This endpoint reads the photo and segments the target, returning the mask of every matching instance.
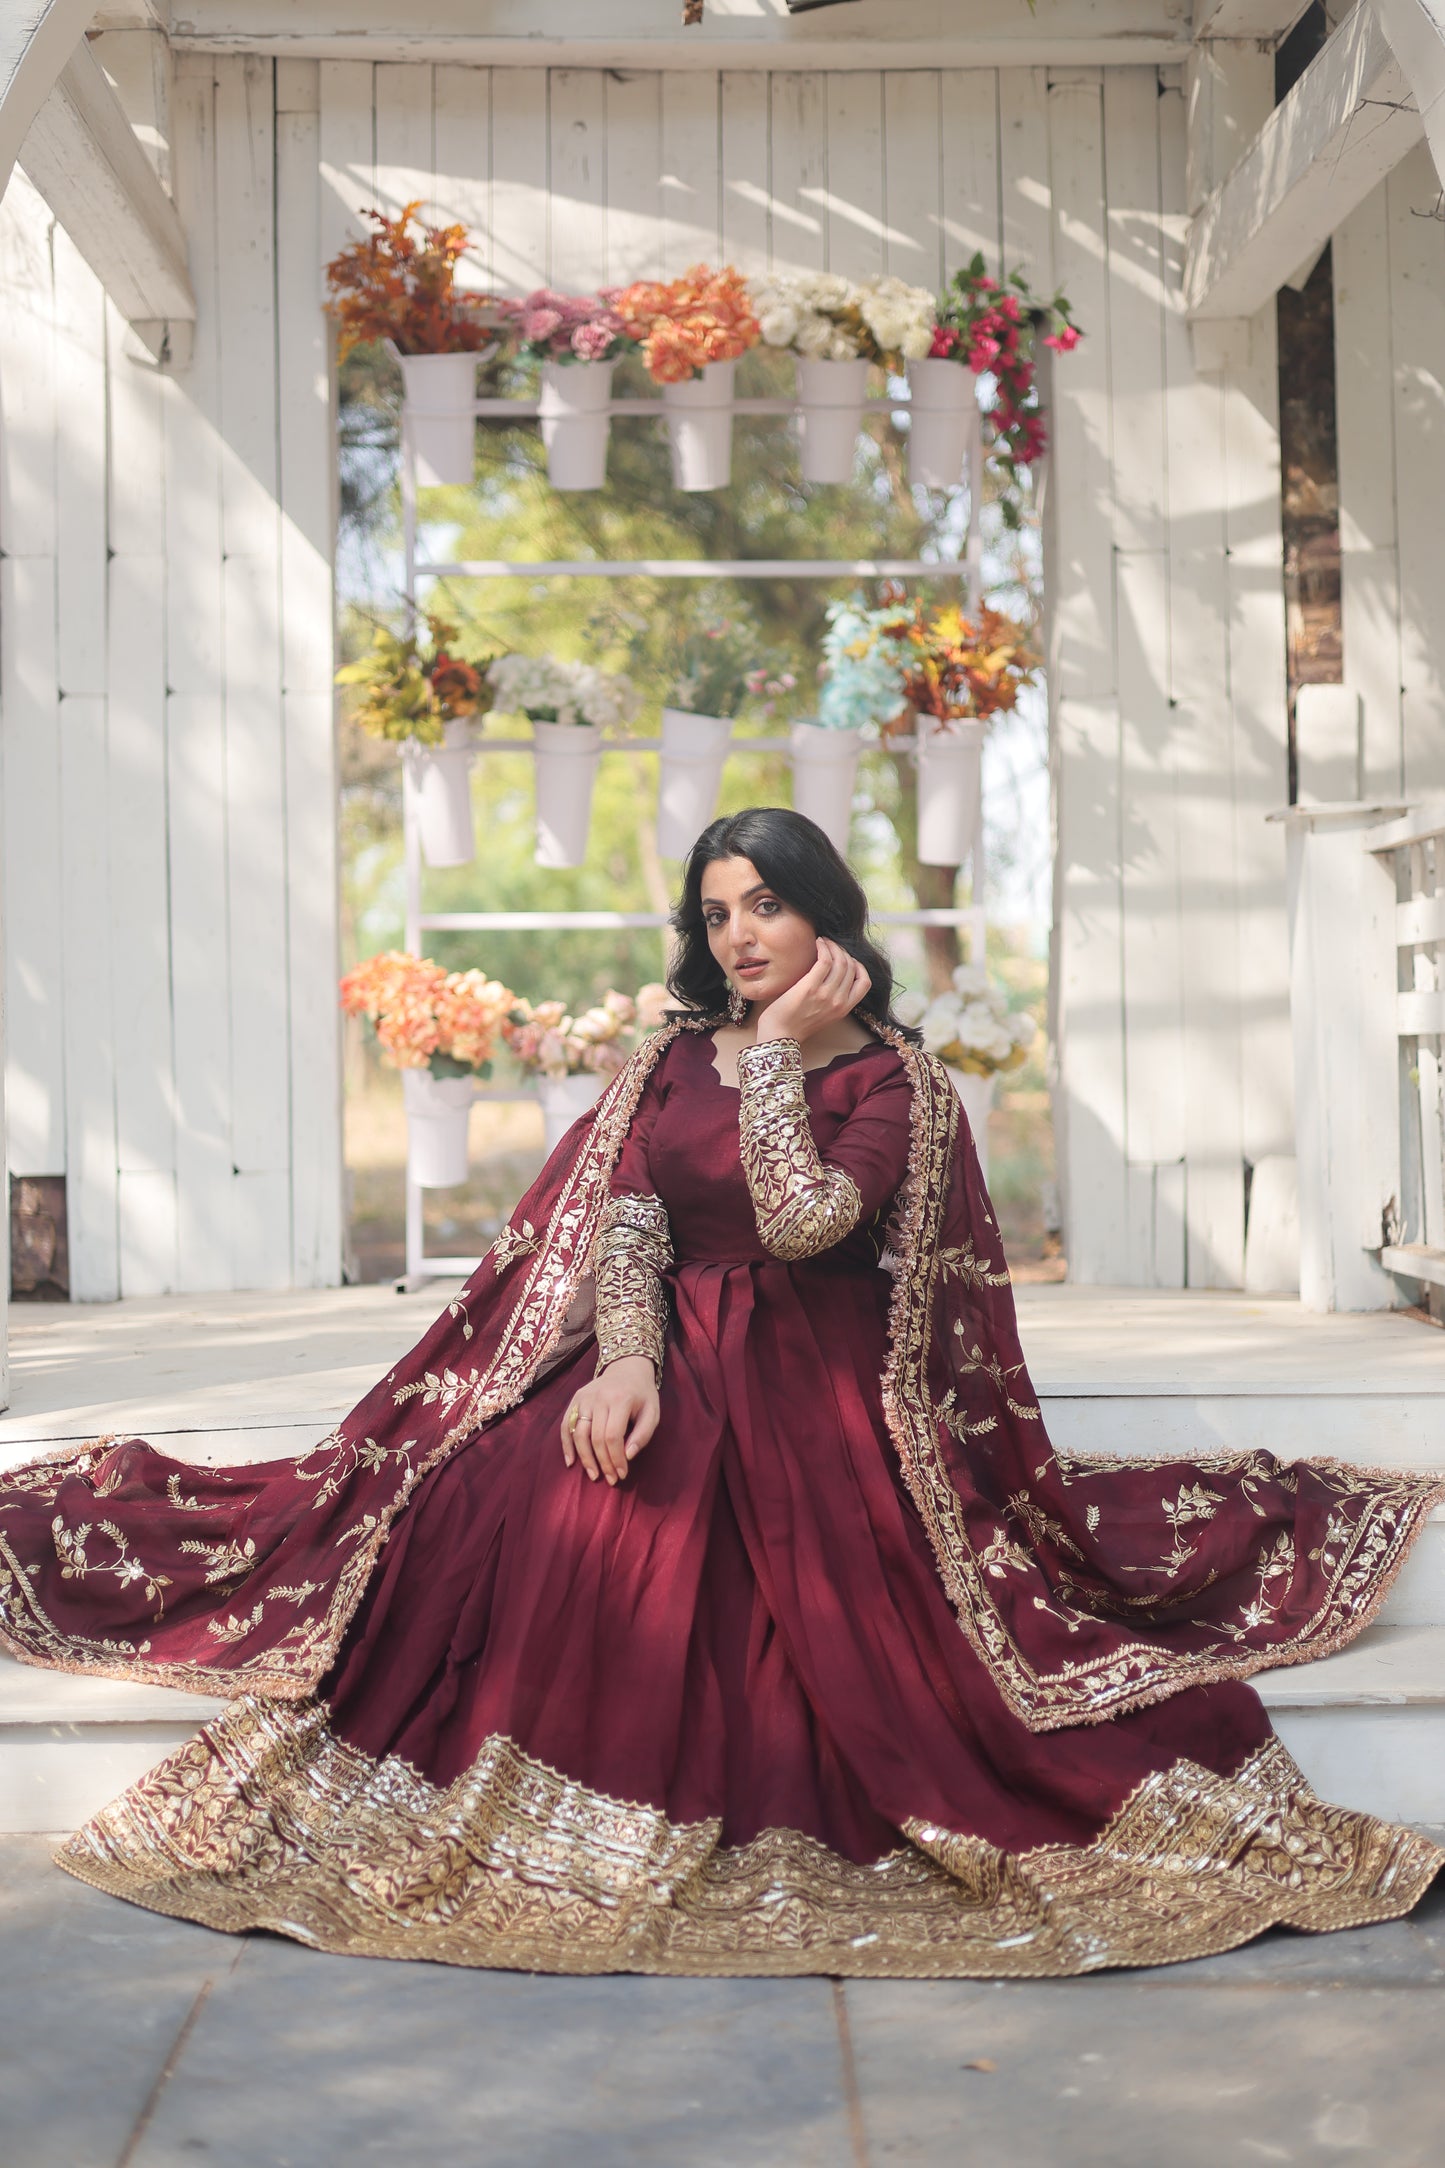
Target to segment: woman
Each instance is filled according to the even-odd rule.
[[[473,1279],[408,1358],[305,1460],[214,1472],[172,1463],[134,1439],[12,1473],[0,1488],[0,1626],[23,1658],[230,1692],[233,1706],[65,1844],[61,1864],[117,1895],[224,1928],[270,1927],[326,1949],[565,1972],[1041,1975],[1178,1959],[1235,1945],[1278,1921],[1318,1930],[1402,1914],[1445,1857],[1421,1836],[1317,1801],[1272,1733],[1245,1674],[1337,1648],[1370,1618],[1442,1487],[1432,1479],[1322,1463],[1283,1468],[1262,1451],[1191,1463],[1072,1457],[1051,1450],[1017,1343],[1007,1276],[974,1149],[946,1073],[890,1017],[890,966],[866,938],[863,891],[819,830],[798,815],[764,808],[713,823],[688,860],[671,984],[686,1011],[647,1044],[558,1148]]]

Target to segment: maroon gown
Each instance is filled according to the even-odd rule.
[[[1357,1624],[1374,1606],[1437,1494],[1419,1478],[1322,1475],[1328,1497],[1262,1456],[1168,1466],[1174,1567],[1157,1559],[1159,1465],[1071,1463],[1051,1452],[1022,1366],[1002,1355],[1005,1277],[982,1254],[992,1227],[965,1127],[949,1163],[973,1202],[952,1388],[934,1395],[962,1548],[939,1530],[939,1486],[899,1451],[899,1260],[887,1233],[919,1185],[921,1079],[935,1066],[887,1039],[805,1073],[807,1125],[826,1167],[847,1173],[862,1200],[857,1224],[840,1242],[791,1263],[768,1253],[739,1154],[739,1089],[721,1082],[704,1032],[668,1032],[610,1118],[605,1192],[665,1205],[673,1258],[659,1425],[617,1488],[568,1468],[559,1429],[575,1388],[593,1374],[597,1346],[575,1306],[549,1357],[495,1414],[466,1411],[460,1361],[474,1339],[480,1376],[503,1368],[483,1278],[531,1254],[534,1277],[566,1222],[558,1170],[581,1165],[584,1119],[490,1264],[330,1445],[331,1471],[302,1502],[292,1464],[181,1470],[136,1440],[0,1486],[0,1615],[10,1645],[29,1659],[210,1684],[237,1693],[209,1725],[64,1845],[73,1873],[144,1904],[227,1928],[267,1927],[332,1950],[580,1973],[1062,1974],[1228,1948],[1278,1921],[1312,1929],[1392,1916],[1408,1909],[1442,1862],[1421,1836],[1321,1804],[1276,1739],[1242,1672],[1313,1651],[1319,1564],[1299,1591],[1298,1648],[1280,1655],[1227,1621],[1220,1589],[1278,1549],[1277,1524],[1303,1538],[1365,1498],[1373,1507],[1375,1573],[1349,1584]],[[356,1488],[394,1450],[388,1409],[464,1414],[427,1457],[408,1441],[385,1511]],[[302,1615],[339,1551],[351,1562],[332,1637],[264,1615]],[[1038,1468],[1033,1490],[982,1465],[999,1409]],[[990,1628],[983,1596],[960,1600],[947,1558],[967,1556],[988,1600],[1041,1583]],[[1029,1698],[1005,1640],[1037,1682],[1089,1676],[1096,1706]],[[1111,1516],[1119,1524],[1111,1578],[1084,1547]],[[1027,1642],[1064,1618],[1080,1653]]]

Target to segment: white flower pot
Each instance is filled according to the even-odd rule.
[[[948,1073],[954,1084],[962,1103],[977,1150],[985,1182],[989,1173],[988,1120],[993,1101],[996,1078],[994,1074],[980,1075],[948,1065]]]
[[[405,417],[415,458],[417,482],[423,486],[471,484],[474,477],[474,450],[477,353],[400,356],[405,396]]]
[[[815,483],[846,483],[852,480],[858,437],[862,427],[869,368],[867,360],[812,360],[799,357],[795,363],[802,479]]]
[[[468,1173],[468,1123],[474,1092],[473,1077],[436,1078],[427,1070],[408,1069],[402,1072],[408,1139],[408,1166],[412,1179],[422,1187],[443,1188],[464,1184]]]
[[[547,454],[549,485],[559,492],[595,490],[605,486],[610,422],[609,409],[614,361],[564,363],[544,362],[539,401],[540,434]]]
[[[840,853],[846,853],[849,837],[854,786],[861,745],[858,732],[805,722],[791,724],[790,743],[794,810],[813,820],[827,834]]]
[[[583,1072],[559,1077],[539,1076],[538,1091],[544,1119],[544,1148],[549,1156],[573,1122],[594,1106],[611,1079],[594,1072]]]
[[[533,723],[536,806],[536,843],[533,860],[540,866],[557,869],[582,865],[586,855],[592,797],[601,749],[601,732],[594,726],[537,721]]]
[[[713,815],[732,729],[731,719],[665,707],[662,712],[662,746],[656,835],[659,852],[666,857],[683,858]]]
[[[424,858],[433,867],[451,867],[471,862],[476,855],[470,782],[472,754],[469,724],[462,718],[446,724],[443,747],[435,750],[414,746],[407,748],[413,764],[420,839]]]
[[[977,721],[961,721],[942,731],[930,719],[921,715],[917,719],[918,741],[917,854],[921,864],[958,867],[971,855],[981,795],[981,756],[985,725]]]
[[[966,365],[947,358],[927,358],[906,364],[910,393],[908,449],[909,482],[916,487],[947,488],[957,485],[963,477],[976,398],[973,373]]]
[[[674,485],[679,491],[694,492],[725,488],[731,479],[732,415],[736,368],[735,360],[705,364],[701,377],[661,387],[670,444]]]

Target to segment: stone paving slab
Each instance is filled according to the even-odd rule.
[[[1324,1938],[1275,1934],[1222,1957],[1175,1968],[1042,1983],[562,1980],[320,1956],[276,1937],[225,1938],[109,1900],[51,1867],[49,1837],[0,1839],[0,2162],[14,2168],[357,2168],[372,2162],[413,2168],[1042,2168],[1217,2168],[1226,2163],[1388,2163],[1390,2168],[1435,2168],[1441,2156],[1445,1973],[1445,1886],[1402,1922]]]

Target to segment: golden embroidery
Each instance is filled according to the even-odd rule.
[[[540,1246],[532,1223],[523,1217],[519,1228],[505,1225],[487,1253],[492,1263],[496,1277],[501,1277],[516,1256],[531,1255]],[[469,1325],[465,1337],[470,1337]]]
[[[157,1605],[152,1617],[158,1621],[165,1611],[162,1590],[172,1585],[171,1577],[147,1566],[130,1552],[123,1531],[109,1520],[98,1524],[98,1533],[113,1545],[117,1555],[114,1559],[96,1560],[87,1556],[87,1546],[95,1530],[89,1522],[70,1528],[58,1515],[52,1523],[52,1538],[63,1579],[76,1579],[91,1576],[113,1576],[124,1586],[143,1583],[147,1602]]]
[[[667,1209],[656,1195],[622,1195],[609,1198],[601,1211],[594,1257],[596,1288],[596,1331],[599,1371],[615,1360],[634,1355],[646,1356],[660,1379],[668,1315],[664,1279],[673,1262]]]
[[[219,1583],[244,1579],[253,1569],[256,1559],[256,1548],[254,1539],[220,1544],[208,1544],[202,1540],[184,1539],[176,1546],[181,1553],[198,1555],[206,1561],[204,1584],[209,1586]]]
[[[780,1038],[742,1049],[738,1055],[740,1156],[763,1246],[774,1256],[792,1263],[818,1254],[846,1238],[861,1217],[862,1201],[856,1185],[844,1170],[827,1167],[820,1158],[808,1118],[799,1041]]]
[[[1148,1778],[1092,1842],[1006,1854],[975,1835],[916,1820],[899,1848],[873,1864],[854,1865],[798,1832],[775,1828],[740,1846],[723,1847],[717,1820],[675,1825],[659,1810],[601,1795],[534,1760],[506,1738],[489,1739],[475,1764],[443,1790],[397,1759],[373,1761],[332,1734],[324,1705],[245,1697],[70,1838],[56,1857],[77,1878],[158,1911],[233,1932],[267,1928],[328,1951],[548,1972],[881,1977],[1051,1977],[1189,1958],[1231,1948],[1277,1923],[1318,1931],[1400,1916],[1413,1906],[1445,1858],[1423,1835],[1318,1801],[1279,1742],[1270,1742],[1229,1778],[1184,1760]]]
[[[962,1245],[943,1247],[939,1254],[939,1262],[945,1277],[956,1277],[975,1290],[1011,1285],[1011,1276],[1006,1267],[996,1267],[992,1259],[976,1258],[973,1238],[969,1236]]]

